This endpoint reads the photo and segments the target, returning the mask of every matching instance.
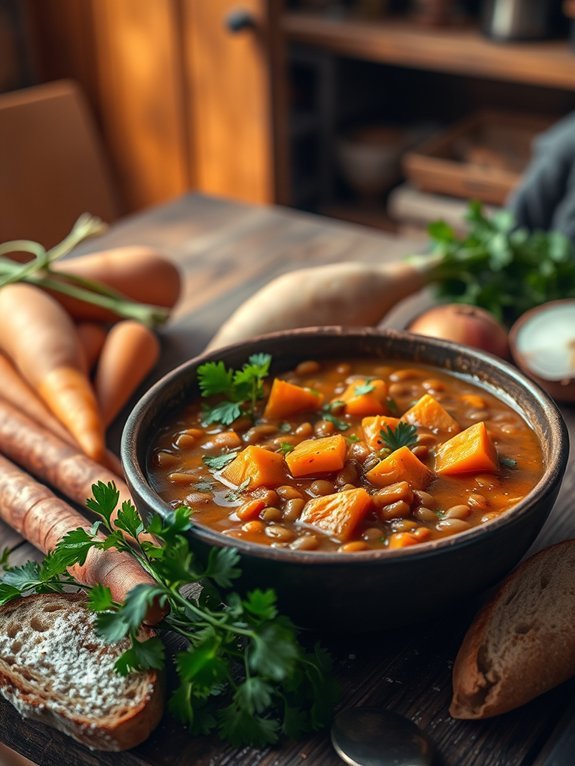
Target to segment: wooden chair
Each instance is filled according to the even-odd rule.
[[[119,217],[119,205],[107,159],[86,101],[78,85],[71,81],[58,81],[18,91],[0,94],[0,242],[18,238],[37,240],[46,246],[52,246],[65,236],[81,213],[89,212],[109,222]]]

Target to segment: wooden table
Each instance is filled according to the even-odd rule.
[[[85,251],[107,245],[142,243],[158,247],[181,265],[186,279],[183,299],[171,326],[163,332],[163,358],[155,376],[201,350],[220,324],[241,301],[276,273],[301,266],[345,260],[374,261],[402,257],[413,250],[408,240],[394,239],[356,227],[276,208],[259,208],[193,195],[118,223],[99,241],[84,246]],[[368,705],[381,706],[408,716],[423,728],[437,745],[439,766],[571,766],[575,761],[575,735],[569,733],[569,724],[575,721],[574,682],[570,682],[512,713],[484,722],[455,721],[448,716],[452,662],[466,627],[478,603],[466,604],[459,613],[402,631],[364,637],[322,636],[323,642],[334,652],[335,671],[342,685],[342,706]],[[211,738],[194,738],[167,716],[145,745],[123,754],[92,753],[49,727],[23,721],[13,707],[2,701],[0,705],[0,739],[42,766],[185,766],[335,766],[341,763],[325,732],[294,743],[263,751],[230,748]],[[559,499],[537,542],[538,547],[575,535],[575,517],[571,502],[574,486],[572,458]],[[7,545],[15,549],[13,562],[21,562],[36,552],[5,526],[0,526],[0,549]],[[388,325],[401,326],[405,318],[421,307],[421,295],[389,316]],[[563,411],[571,434],[575,433],[574,411],[565,407]],[[117,444],[121,423],[112,434],[112,444]],[[385,594],[381,594],[377,608],[385,610]]]

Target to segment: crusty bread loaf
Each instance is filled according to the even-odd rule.
[[[84,595],[78,594],[38,594],[12,601],[0,608],[0,692],[23,715],[53,726],[93,749],[117,751],[131,748],[145,740],[161,718],[163,706],[162,680],[156,672],[132,673],[124,677],[114,671],[114,663],[128,645],[126,641],[113,644],[105,643],[94,631],[95,615],[87,609]]]
[[[450,712],[454,718],[477,719],[498,715],[520,706],[560,683],[575,675],[575,540],[568,540],[549,547],[529,558],[510,574],[475,618],[464,639],[457,656],[453,671],[453,695]]]

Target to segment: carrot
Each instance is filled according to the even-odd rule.
[[[498,459],[495,447],[488,432],[484,422],[480,421],[454,436],[439,446],[436,451],[435,468],[436,474],[447,475],[474,472],[498,472]]]
[[[248,489],[252,489],[262,486],[272,487],[285,483],[286,479],[285,465],[282,455],[270,451],[258,446],[250,445],[239,453],[235,459],[220,473],[225,479],[238,487],[249,480]]]
[[[125,297],[140,303],[155,305],[171,309],[177,302],[181,289],[181,275],[176,265],[153,249],[141,246],[130,246],[117,248],[72,258],[53,263],[51,267],[52,271],[61,276],[68,274],[75,278],[100,282]],[[70,315],[76,319],[104,321],[118,318],[112,311],[54,292],[54,297],[64,305]]]
[[[275,378],[268,398],[264,412],[264,418],[279,419],[287,417],[300,412],[319,409],[323,402],[323,395],[308,388],[293,384],[279,378]]]
[[[59,304],[47,294],[35,286],[22,283],[4,285],[0,291],[0,346],[10,357],[26,380],[35,389],[51,411],[68,429],[86,454],[100,462],[105,459],[105,449],[103,427],[95,396],[83,368],[82,352],[76,330],[71,320]]]
[[[339,471],[344,466],[347,447],[345,439],[341,434],[317,439],[309,439],[301,442],[285,457],[292,476],[301,477],[326,472]]]
[[[107,330],[101,323],[93,322],[77,322],[76,327],[83,353],[85,365],[85,371],[89,374],[95,366],[100,354],[107,336]]]
[[[345,403],[345,410],[346,414],[357,416],[383,415],[388,413],[388,408],[386,403],[387,393],[387,385],[382,379],[377,379],[362,378],[353,381],[337,399]]]
[[[372,498],[364,488],[356,488],[329,495],[321,496],[308,501],[305,506],[300,517],[300,523],[317,529],[334,537],[343,542],[349,539],[358,524],[372,507]]]
[[[409,262],[397,262],[386,264],[365,264],[348,262],[292,271],[273,280],[244,302],[223,325],[207,346],[212,349],[268,332],[301,327],[333,325],[361,326],[377,324],[391,308],[404,298],[419,291],[427,284],[431,270],[439,262],[436,256],[426,256]]]
[[[416,426],[426,427],[435,432],[445,432],[455,434],[461,430],[459,425],[456,421],[435,398],[428,394],[425,394],[408,410],[402,415],[401,420]]]
[[[45,553],[49,553],[63,536],[79,527],[89,530],[90,526],[81,514],[55,495],[46,487],[35,481],[4,457],[0,456],[0,517],[33,545]],[[146,574],[132,556],[112,549],[106,550],[90,549],[84,566],[75,565],[68,570],[80,583],[90,586],[100,583],[109,587],[115,600],[123,601],[130,590],[138,584],[154,584],[154,580]],[[156,606],[151,609],[146,619],[153,625],[162,618],[163,612]]]
[[[124,501],[131,501],[129,488],[118,473],[95,462],[81,452],[78,446],[71,445],[46,429],[9,404],[0,399],[0,452],[13,461],[58,490],[63,495],[80,506],[84,507],[86,499],[92,495],[92,486],[99,481],[115,483],[119,493],[119,508]],[[139,538],[154,542],[152,535],[143,534]],[[111,514],[111,523],[115,523],[117,509]]]
[[[384,487],[402,481],[407,481],[414,489],[424,489],[433,478],[433,473],[404,445],[393,452],[377,464],[364,475],[373,484],[380,487]]]
[[[387,427],[394,432],[401,420],[395,417],[382,415],[377,415],[362,418],[362,427],[364,438],[368,446],[373,450],[380,450],[384,445],[384,441],[381,435],[381,431],[385,431]]]
[[[109,332],[102,349],[95,376],[94,386],[104,426],[108,426],[115,418],[139,385],[153,368],[160,355],[160,345],[157,337],[153,331],[142,324],[133,320],[126,320],[116,323]]]
[[[55,418],[35,392],[24,379],[5,355],[0,354],[0,398],[12,405],[37,423],[41,424],[49,431],[55,434],[61,439],[69,443],[77,445],[69,431]]]

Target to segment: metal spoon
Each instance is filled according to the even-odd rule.
[[[410,720],[398,714],[378,708],[358,707],[344,710],[336,715],[331,730],[331,740],[336,751],[343,761],[351,766],[431,766],[434,757],[433,746],[428,737]]]

